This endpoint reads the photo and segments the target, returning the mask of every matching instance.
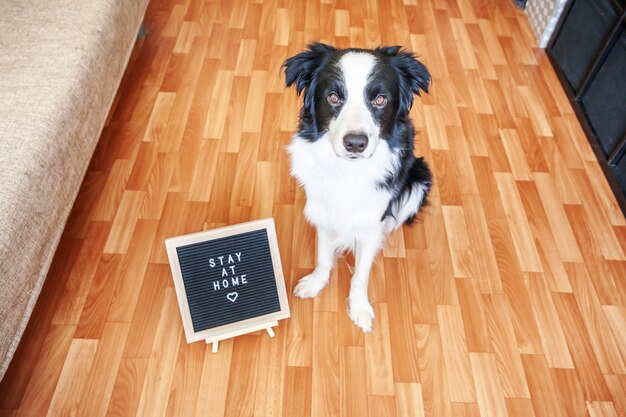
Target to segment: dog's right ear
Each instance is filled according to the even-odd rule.
[[[286,81],[286,86],[289,87],[295,84],[299,96],[302,91],[309,87],[312,81],[314,73],[322,64],[327,53],[337,50],[333,47],[322,43],[311,43],[305,51],[286,60],[283,65]]]

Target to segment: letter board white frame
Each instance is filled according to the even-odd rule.
[[[166,239],[165,243],[172,273],[186,337],[188,343],[205,340],[208,344],[276,325],[277,320],[290,317],[290,312],[273,218],[268,218]],[[261,294],[268,300],[270,312],[236,321],[212,326],[211,321],[211,308],[226,305],[222,310],[222,317],[227,317],[229,309],[241,308],[235,304],[239,297],[240,290],[257,277],[248,274],[236,275],[238,266],[244,266],[247,272],[254,269],[261,270],[262,282],[263,289],[252,293],[248,292],[247,304],[252,309],[258,307],[251,296]],[[231,249],[238,238],[244,247],[250,249],[247,253]],[[219,277],[227,287],[215,283],[219,268],[224,277]],[[215,252],[221,243],[227,243],[223,252]],[[256,239],[260,249],[251,248],[252,239]],[[275,283],[278,306],[272,293],[273,287]],[[256,314],[243,310],[236,313],[245,315]],[[246,258],[252,254],[256,256],[245,265]],[[222,259],[209,255],[221,253]],[[193,307],[194,311],[190,310],[190,296]],[[234,304],[228,307],[228,301]],[[233,282],[236,286],[230,287]]]

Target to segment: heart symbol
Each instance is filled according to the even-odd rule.
[[[238,293],[236,292],[232,292],[227,294],[227,298],[232,302],[235,302],[238,297]]]

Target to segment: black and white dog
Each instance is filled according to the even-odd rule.
[[[414,130],[409,114],[414,95],[428,90],[431,78],[427,69],[413,54],[395,46],[372,49],[341,49],[315,42],[305,51],[284,61],[287,86],[295,85],[303,100],[298,131],[288,148],[291,158],[291,173],[306,192],[305,218],[317,228],[317,261],[315,271],[300,280],[294,290],[297,297],[315,297],[327,284],[338,253],[347,250],[355,252],[355,267],[350,289],[348,311],[353,322],[365,332],[371,331],[374,312],[368,300],[368,280],[373,260],[390,232],[413,220],[425,200],[431,185],[431,172],[423,159],[413,156]]]

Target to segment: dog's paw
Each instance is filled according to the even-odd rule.
[[[297,284],[294,289],[294,296],[301,298],[312,298],[318,295],[327,284],[329,279],[328,275],[313,272],[299,280]]]
[[[372,307],[370,303],[366,300],[360,301],[356,301],[352,299],[349,299],[349,310],[348,312],[349,316],[354,323],[366,333],[371,332],[372,328],[372,322],[374,318],[374,312]]]

